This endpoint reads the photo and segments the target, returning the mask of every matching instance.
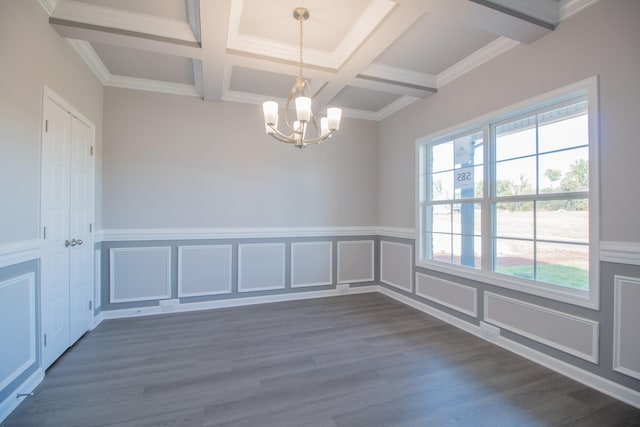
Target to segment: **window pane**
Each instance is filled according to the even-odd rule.
[[[498,161],[536,154],[536,118],[533,116],[527,118],[504,124],[496,127],[496,143],[495,141],[496,160]]]
[[[430,259],[442,262],[451,263],[451,234],[432,233],[428,233],[428,238]]]
[[[482,132],[476,132],[472,134],[457,138],[454,141],[454,162],[457,167],[459,167],[479,165],[483,163],[483,153],[482,149],[483,143],[483,136]]]
[[[498,203],[494,205],[495,219],[495,228],[497,237],[509,237],[534,239],[534,229],[533,202],[510,202],[508,203]]]
[[[449,200],[453,199],[454,195],[453,176],[453,171],[447,171],[449,172],[444,172],[433,174],[432,177],[431,200]]]
[[[537,243],[537,261],[536,265],[537,273],[537,280],[549,283],[583,289],[588,289],[589,283],[589,259],[588,246],[584,245],[559,244],[547,243]]]
[[[500,273],[530,279],[534,279],[534,243],[530,241],[518,240],[495,239],[495,248],[496,256],[494,262],[494,271]]]
[[[588,117],[586,112],[587,106],[587,101],[579,103],[546,112],[538,115],[539,128],[538,131],[538,148],[540,153],[568,148],[578,146],[584,146],[588,145]]]
[[[588,147],[574,149],[547,154],[539,156],[539,174],[540,192],[545,194],[561,192],[565,192],[588,191],[589,186],[588,161]]]
[[[446,142],[431,146],[431,172],[437,172],[447,170],[451,170],[454,168],[453,159],[453,155],[454,145],[453,141],[448,141],[450,142]]]
[[[537,235],[536,238],[540,240],[570,241],[577,242],[588,243],[589,239],[589,222],[588,199],[575,199],[573,200],[564,200],[540,201],[536,202]]]
[[[453,221],[453,233],[468,235],[481,235],[481,204],[464,203],[462,204],[454,204],[453,207],[452,217]]]
[[[453,249],[453,257],[452,262],[453,264],[462,265],[475,268],[481,268],[481,237],[453,235],[452,237]]]
[[[474,167],[468,167],[457,169],[454,172],[455,199],[465,199],[469,198],[482,197],[483,193],[483,166],[478,166]]]
[[[536,190],[536,157],[528,157],[520,159],[500,162],[496,164],[496,196],[501,197],[505,196],[520,195],[535,194]]]
[[[445,205],[436,205],[429,207],[428,212],[429,217],[428,220],[428,231],[431,231],[445,233],[451,233],[451,205],[447,204]]]

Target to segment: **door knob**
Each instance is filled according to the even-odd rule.
[[[77,245],[81,245],[83,244],[83,240],[82,239],[78,239],[76,242]]]

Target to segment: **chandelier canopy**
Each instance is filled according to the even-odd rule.
[[[286,127],[285,132],[278,130],[278,116],[279,104],[274,101],[267,101],[263,103],[264,120],[266,133],[281,142],[293,144],[298,148],[303,148],[310,144],[321,144],[333,135],[339,128],[342,112],[341,108],[327,108],[327,116],[321,118],[319,130],[311,108],[312,98],[309,82],[303,76],[303,22],[309,18],[309,12],[306,8],[298,7],[293,11],[293,16],[299,23],[300,32],[299,55],[299,72],[295,82],[286,100],[284,111],[284,120]],[[307,138],[307,130],[310,122],[318,133],[316,137]],[[289,113],[292,102],[295,107],[296,119],[292,124],[289,119]]]

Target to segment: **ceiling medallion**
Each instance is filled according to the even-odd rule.
[[[311,108],[312,98],[309,82],[303,76],[303,22],[309,18],[309,12],[306,8],[298,7],[293,11],[293,16],[299,23],[300,32],[299,55],[299,72],[295,83],[291,89],[285,103],[284,114],[284,120],[286,127],[285,132],[278,130],[278,116],[279,104],[274,101],[267,101],[263,103],[264,120],[266,133],[281,142],[293,144],[296,148],[303,148],[310,144],[321,144],[333,135],[339,128],[342,112],[341,108],[327,108],[327,116],[321,118],[318,136],[307,138],[307,131],[310,122],[317,131],[318,127]],[[292,102],[295,106],[296,119],[292,124],[289,120],[289,112]]]

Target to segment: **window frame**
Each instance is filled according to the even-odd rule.
[[[599,309],[600,279],[600,221],[599,120],[598,76],[589,78],[484,115],[480,117],[426,136],[416,140],[416,220],[417,242],[415,254],[415,263],[417,267],[438,271],[456,276],[584,307]],[[588,101],[587,114],[588,119],[589,187],[588,195],[589,207],[589,290],[582,290],[493,272],[493,219],[492,204],[496,201],[495,190],[491,188],[496,166],[493,133],[497,125],[506,121],[513,120],[581,97]],[[481,222],[482,260],[481,269],[427,259],[428,253],[427,224],[428,190],[430,183],[430,174],[427,163],[427,152],[430,145],[450,140],[475,131],[483,132],[483,196],[481,201],[482,217]],[[458,202],[468,202],[465,198]]]

